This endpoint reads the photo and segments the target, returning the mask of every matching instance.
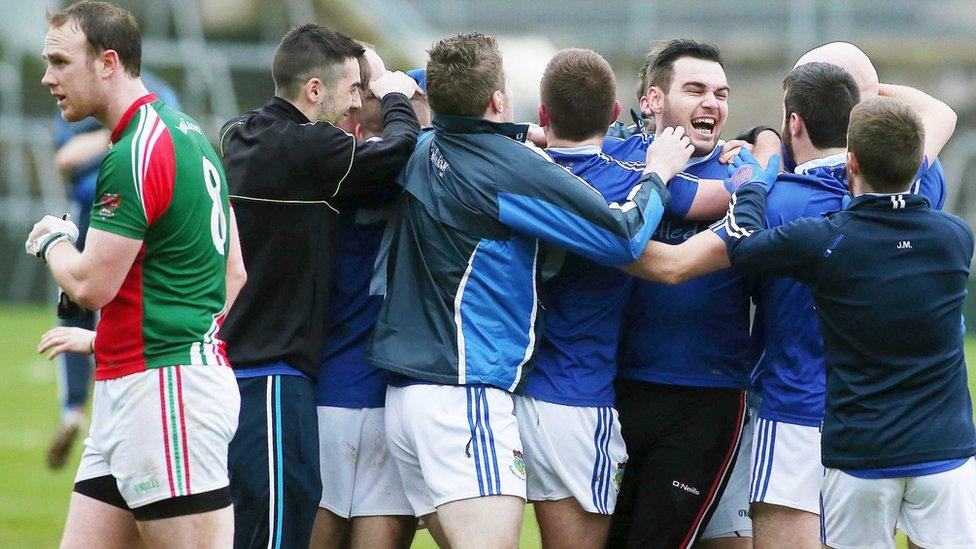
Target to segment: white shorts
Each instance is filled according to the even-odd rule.
[[[739,449],[737,453],[736,462],[721,499],[704,531],[700,538],[702,540],[739,537],[752,537],[752,525],[749,513],[749,505],[752,435],[756,421],[753,414],[750,419],[743,428]]]
[[[946,548],[976,548],[976,460],[970,458],[964,465],[946,472],[919,477],[880,479],[864,479],[855,477],[837,469],[828,468],[823,483],[823,511],[821,532],[822,542],[836,549],[859,548],[895,548],[895,543],[892,534],[896,528],[903,531],[916,544],[927,549]]]
[[[120,492],[129,507],[133,509],[162,500],[212,491],[229,486],[227,465],[228,447],[237,429],[241,396],[231,368],[222,366],[169,366],[145,371],[110,380],[96,381],[94,385],[91,426],[75,481],[111,475],[115,478]]]
[[[616,410],[611,407],[588,407],[561,405],[542,401],[526,396],[515,396],[515,406],[522,441],[524,445],[527,476],[526,490],[529,501],[552,501],[574,497],[587,512],[608,515],[614,511],[627,456]]]
[[[402,483],[393,458],[388,448],[384,426],[384,408],[347,408],[318,406],[317,410],[320,448],[320,470],[323,490],[320,506],[343,518],[384,515],[414,515],[404,492]]]
[[[500,389],[494,388],[419,384],[403,387],[387,387],[385,416],[388,445],[397,465],[407,498],[416,517],[433,513],[438,506],[458,500],[495,495],[510,495],[526,499],[525,468],[512,395]]]
[[[768,503],[801,510],[815,514],[820,514],[819,497],[824,471],[821,461],[821,434],[819,428],[794,424],[759,418],[754,428],[752,454],[752,473],[749,499],[750,503]]]

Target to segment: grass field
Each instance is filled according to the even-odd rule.
[[[39,336],[54,323],[53,312],[49,309],[0,304],[0,371],[3,381],[0,385],[0,548],[24,548],[39,549],[56,547],[60,538],[80,448],[76,449],[69,464],[57,473],[45,469],[43,455],[57,422],[58,408],[56,392],[56,375],[54,365],[34,352]],[[529,506],[526,511],[520,546],[527,548],[539,547],[539,534],[532,512]],[[436,547],[424,530],[418,534],[413,547],[426,548]],[[971,366],[976,360],[976,337],[967,339],[967,353]],[[976,393],[976,373],[972,369],[969,376],[971,392]]]

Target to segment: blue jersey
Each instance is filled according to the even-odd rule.
[[[759,414],[761,418],[808,426],[819,426],[824,417],[825,401],[825,352],[818,319],[810,290],[792,278],[764,276],[759,284],[757,311],[758,338],[762,351],[754,376],[762,388],[762,403]],[[805,162],[795,169],[796,174],[781,174],[768,196],[766,215],[768,227],[774,228],[804,217],[818,217],[841,210],[848,191],[846,179],[846,153]],[[927,199],[933,208],[941,209],[947,195],[941,164],[937,160],[930,165],[924,161],[911,191]]]
[[[623,312],[630,290],[632,278],[619,269],[601,265],[573,254],[567,254],[557,275],[540,287],[539,298],[544,317],[538,348],[532,360],[532,369],[525,382],[523,393],[537,399],[558,404],[577,406],[614,406],[613,379],[616,372],[615,358]],[[547,150],[553,160],[584,180],[600,192],[608,203],[624,201],[641,176],[645,166],[643,162],[626,162],[613,159],[594,146],[571,148],[551,148]],[[672,200],[665,213],[679,218],[688,211],[697,191],[697,179],[685,176],[669,184]]]
[[[974,244],[972,232],[960,218],[931,209],[926,198],[908,193],[864,194],[854,198],[846,209],[821,218],[807,217],[767,230],[766,189],[755,183],[740,186],[724,223],[729,257],[733,265],[747,272],[793,277],[809,287],[819,316],[827,367],[827,405],[822,428],[822,463],[827,467],[849,470],[885,469],[874,474],[891,474],[891,467],[958,460],[976,455],[976,432],[964,358],[964,335],[960,326]]]
[[[668,385],[726,388],[746,388],[752,363],[750,348],[750,288],[747,278],[734,269],[725,269],[679,285],[672,286],[640,280],[634,281],[626,307],[617,358],[619,377]],[[652,239],[670,244],[679,244],[709,227],[707,222],[685,221],[675,216],[667,216],[659,225]],[[643,159],[652,137],[636,135],[625,140],[607,138],[604,143],[604,152],[625,160]],[[710,179],[726,179],[728,166],[718,162],[721,144],[707,156],[691,158],[683,173]]]
[[[368,364],[364,358],[368,341],[377,320],[385,291],[385,275],[390,239],[383,239],[391,213],[385,211],[361,209],[352,214],[341,215],[338,234],[336,268],[333,279],[321,371],[315,389],[316,405],[352,408],[384,407],[387,373]]]

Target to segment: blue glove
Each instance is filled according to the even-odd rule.
[[[758,183],[768,192],[774,184],[779,172],[779,155],[773,155],[769,160],[767,168],[763,168],[757,159],[747,150],[743,149],[732,159],[732,166],[734,170],[730,175],[727,182],[727,188],[736,189],[741,186],[750,183]]]

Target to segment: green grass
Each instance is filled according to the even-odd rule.
[[[58,411],[55,366],[34,352],[40,335],[54,324],[53,311],[49,308],[15,306],[0,304],[0,370],[3,382],[0,386],[0,547],[29,547],[39,549],[57,546],[63,527],[69,497],[81,445],[76,448],[69,464],[59,472],[50,472],[44,465],[44,451],[57,423]],[[531,507],[526,507],[520,546],[526,548],[539,547],[539,533]],[[435,545],[425,530],[417,534],[414,547],[432,549]],[[970,365],[976,363],[976,337],[971,336],[965,341]],[[971,368],[969,378],[971,392],[976,394],[976,371]],[[904,540],[900,538],[898,547],[905,547]]]

